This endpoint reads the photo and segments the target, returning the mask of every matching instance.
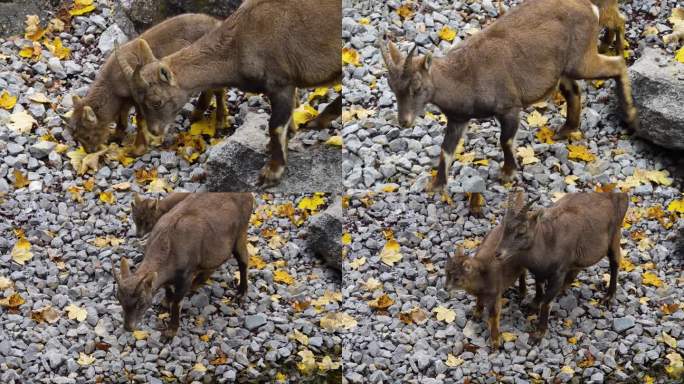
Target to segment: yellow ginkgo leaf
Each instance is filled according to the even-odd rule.
[[[93,0],[74,0],[73,7],[69,10],[69,14],[73,16],[78,16],[86,14],[95,10],[95,5],[93,4]]]
[[[70,159],[71,164],[74,169],[78,175],[82,175],[90,170],[97,171],[99,164],[99,159],[100,155],[104,154],[108,149],[106,148],[98,152],[90,153],[86,153],[82,146],[77,149],[78,150],[71,151],[66,154]]]
[[[502,339],[506,342],[511,342],[516,340],[517,339],[517,335],[513,333],[507,332],[502,332],[501,335]]]
[[[62,41],[59,37],[55,37],[53,41],[45,40],[44,44],[53,55],[58,58],[62,60],[67,59],[70,54],[70,49],[62,45]]]
[[[342,48],[342,60],[343,64],[350,64],[355,66],[359,66],[361,65],[360,60],[360,56],[358,52],[354,49],[352,48],[343,47],[345,48]]]
[[[464,362],[464,360],[460,358],[456,357],[451,354],[448,354],[447,359],[444,364],[449,367],[456,367],[462,365]]]
[[[261,270],[261,269],[265,268],[266,264],[263,259],[260,256],[254,255],[249,257],[249,267],[252,268]]]
[[[287,271],[280,269],[277,270],[273,272],[273,281],[283,283],[287,285],[290,285],[294,283],[294,279]]]
[[[87,311],[81,307],[77,306],[72,303],[64,309],[67,311],[68,317],[69,319],[73,320],[75,319],[80,322],[84,321],[87,317]]]
[[[22,234],[19,238],[12,249],[11,254],[12,259],[17,263],[23,265],[33,257],[31,250],[31,244]]]
[[[133,336],[136,340],[143,340],[147,339],[148,335],[149,334],[145,331],[141,330],[136,330],[132,332]]]
[[[549,144],[553,144],[555,143],[553,139],[554,135],[554,133],[551,129],[546,126],[541,126],[535,135],[539,142]]]
[[[435,308],[434,307],[433,312],[437,313],[437,320],[446,322],[448,324],[454,321],[456,315],[454,311],[445,307],[441,306],[439,306]]]
[[[36,15],[27,15],[25,23],[26,27],[24,37],[27,39],[34,41],[38,41],[44,36],[47,31],[40,26],[40,18]]]
[[[342,244],[347,245],[351,244],[352,240],[352,236],[347,232],[345,231],[342,236]]]
[[[313,214],[318,210],[318,208],[325,204],[324,194],[320,193],[316,193],[310,197],[305,197],[300,200],[297,206],[297,208],[302,210],[306,210]]]
[[[343,145],[343,140],[342,136],[338,135],[334,135],[336,136],[332,136],[324,143],[327,145],[338,147],[342,147]]]
[[[527,122],[530,127],[541,127],[547,124],[548,121],[549,120],[536,110],[533,111],[533,112],[529,114],[527,118]]]
[[[669,203],[667,209],[669,211],[678,212],[676,213],[684,214],[684,199],[680,199],[678,200],[674,200]]]
[[[534,156],[534,149],[530,146],[526,146],[524,147],[518,147],[516,151],[518,156],[522,158],[522,165],[526,165],[535,163],[540,161],[539,159]]]
[[[397,262],[401,260],[402,256],[400,252],[400,244],[396,240],[392,238],[387,241],[381,251],[380,256],[381,261],[387,265],[392,266]]]
[[[93,356],[80,352],[77,361],[78,364],[84,366],[92,365],[96,360]]]
[[[596,156],[590,152],[587,147],[579,145],[574,145],[568,144],[567,148],[569,152],[568,157],[570,159],[577,159],[589,162],[596,160]]]
[[[318,111],[307,103],[301,105],[292,112],[292,119],[295,125],[295,126],[299,127],[307,123],[312,120],[318,115]]]
[[[449,42],[453,41],[456,36],[456,31],[448,26],[444,26],[438,33],[438,35],[441,39]]]
[[[656,274],[652,272],[646,272],[642,274],[642,284],[656,287],[660,287],[664,284],[662,282]]]
[[[7,110],[11,110],[15,105],[18,97],[10,95],[8,91],[4,90],[0,96],[0,108],[6,109]]]
[[[116,199],[115,195],[111,192],[109,191],[105,191],[107,192],[101,192],[99,195],[99,200],[102,202],[110,205],[115,203]]]

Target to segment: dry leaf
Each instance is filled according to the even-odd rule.
[[[353,260],[349,262],[350,269],[358,269],[358,268],[366,263],[366,259],[365,257],[361,257]]]
[[[36,323],[46,322],[50,324],[53,324],[59,320],[61,316],[60,312],[51,306],[48,305],[44,307],[32,312],[31,317]]]
[[[443,40],[450,42],[454,40],[456,36],[456,31],[448,26],[444,26],[438,33],[438,36]]]
[[[570,159],[577,159],[589,162],[596,160],[596,156],[590,152],[587,147],[579,145],[575,145],[567,144],[567,148],[569,152],[568,157]]]
[[[342,49],[342,62],[345,64],[350,64],[355,66],[359,66],[361,65],[360,60],[360,56],[358,52],[354,49],[352,48],[345,47],[343,48]]]
[[[450,323],[454,321],[455,319],[455,313],[454,311],[442,306],[435,307],[432,311],[437,313],[437,320],[447,322],[445,323]]]
[[[380,256],[381,261],[387,265],[392,266],[397,262],[401,260],[402,256],[400,252],[400,246],[398,242],[394,239],[389,239],[385,244],[381,251]]]
[[[10,95],[8,91],[4,90],[0,96],[0,108],[3,108],[7,110],[11,110],[15,105],[17,100],[17,97],[13,96]]]
[[[81,322],[85,320],[87,316],[87,311],[80,307],[73,304],[68,305],[70,306],[65,307],[65,311],[66,310],[68,314],[68,318],[72,320],[75,319]]]
[[[298,370],[305,375],[308,375],[316,371],[317,365],[313,353],[308,349],[304,349],[296,354],[302,358],[301,362],[298,362],[297,365]]]
[[[462,365],[464,362],[464,360],[460,358],[456,357],[451,354],[448,354],[447,359],[444,364],[449,367],[456,367]]]
[[[95,5],[93,4],[93,0],[74,0],[73,7],[69,10],[69,14],[73,16],[78,16],[86,14],[95,10]]]
[[[31,245],[27,239],[26,240],[22,234],[17,241],[12,249],[11,254],[12,260],[21,265],[23,265],[33,257],[31,250]]]
[[[338,135],[334,135],[336,136],[331,136],[329,139],[325,141],[325,144],[328,145],[338,147],[342,147],[343,145],[343,140],[342,136]]]
[[[335,313],[328,313],[320,318],[320,324],[321,328],[331,331],[337,331],[343,329],[350,329],[356,327],[357,322],[354,318],[347,314],[343,312],[339,312]]]
[[[99,200],[104,203],[112,205],[116,202],[116,198],[112,192],[108,191],[104,192],[99,193]]]
[[[555,142],[553,138],[555,134],[551,129],[546,126],[541,126],[535,135],[535,136],[539,142],[549,144],[554,144]]]
[[[541,127],[547,124],[548,123],[548,119],[541,114],[536,110],[533,111],[533,112],[529,114],[527,118],[527,122],[530,127]]]
[[[80,352],[77,361],[78,364],[84,366],[92,365],[96,360],[93,356]]]
[[[522,158],[522,165],[526,165],[531,164],[538,162],[539,162],[539,159],[534,156],[534,149],[530,146],[527,146],[523,147],[518,147],[517,150],[517,155]]]
[[[13,172],[14,178],[14,182],[13,184],[16,189],[20,189],[25,187],[29,185],[30,183],[27,177],[20,171],[15,169]]]
[[[364,287],[365,289],[370,291],[375,290],[381,287],[382,283],[378,280],[372,277],[371,277],[364,283]]]
[[[273,278],[275,282],[278,282],[290,285],[294,283],[294,279],[287,271],[280,269],[276,270],[273,274]]]
[[[368,302],[369,307],[376,309],[383,310],[384,310],[388,308],[392,305],[394,304],[394,300],[390,298],[387,294],[384,294]]]
[[[396,12],[404,19],[408,19],[412,17],[414,13],[410,4],[402,4],[397,10]]]
[[[6,307],[13,310],[24,304],[25,302],[24,298],[17,292],[14,292],[13,294],[8,297],[0,299],[0,306]]]
[[[642,274],[642,284],[656,287],[660,287],[664,284],[662,282],[656,274],[652,272],[646,272]]]
[[[30,132],[34,124],[38,124],[35,120],[27,111],[23,110],[23,111],[13,113],[9,116],[10,122],[7,126],[10,130],[20,134],[26,134]]]

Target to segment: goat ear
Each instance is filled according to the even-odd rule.
[[[97,124],[97,117],[93,109],[89,106],[85,106],[83,109],[83,116],[85,121],[92,124]]]
[[[128,260],[124,257],[121,258],[120,267],[120,277],[123,278],[127,278],[131,274],[129,265]]]
[[[396,45],[391,41],[388,43],[389,55],[389,56],[392,62],[392,64],[396,66],[396,65],[400,64],[403,60],[403,56]]]
[[[145,65],[152,62],[157,61],[157,59],[155,56],[148,43],[145,39],[138,39],[137,53],[142,65]]]
[[[77,95],[72,95],[72,103],[74,107],[75,107],[82,102],[82,99]]]
[[[143,202],[143,198],[137,193],[134,194],[134,198],[133,205],[135,206],[141,204]]]
[[[161,64],[159,68],[159,76],[160,80],[170,85],[175,85],[175,77],[170,69],[165,64]]]
[[[143,279],[142,284],[143,289],[147,292],[151,292],[154,283],[157,278],[158,274],[157,272],[148,272]]]
[[[429,53],[425,55],[423,61],[423,67],[425,71],[429,72],[432,65],[432,55],[433,54]]]
[[[112,275],[115,280],[117,286],[119,286],[121,285],[120,280],[121,282],[121,277],[119,273],[118,274],[113,266],[111,270]]]

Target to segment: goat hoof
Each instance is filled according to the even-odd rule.
[[[556,132],[555,133],[553,137],[553,140],[557,141],[566,140],[570,137],[571,134],[578,131],[578,129],[573,128],[569,128],[566,126],[564,126]]]
[[[505,184],[505,183],[514,182],[516,178],[517,174],[517,170],[515,169],[508,169],[505,165],[502,169],[501,180],[501,182]]]
[[[498,337],[496,338],[492,338],[490,341],[490,343],[491,349],[495,351],[499,349],[501,345],[500,340]]]
[[[607,307],[605,308],[610,308],[612,305],[612,296],[607,296],[602,299],[601,299],[600,303],[601,305]]]
[[[163,332],[163,336],[170,339],[173,339],[177,334],[178,329],[176,328],[168,328]]]
[[[261,170],[258,182],[259,186],[268,187],[273,186],[278,184],[281,178],[284,171],[284,165],[277,164],[273,162],[269,162]]]
[[[434,178],[432,182],[427,186],[426,191],[429,192],[433,192],[438,193],[436,192],[441,192],[444,190],[445,182],[439,180],[438,178]]]
[[[147,147],[144,145],[137,145],[133,147],[133,149],[129,153],[137,157],[141,156],[144,154],[145,154]]]
[[[545,332],[537,331],[536,331],[532,333],[529,338],[529,344],[532,345],[539,345],[544,336]]]

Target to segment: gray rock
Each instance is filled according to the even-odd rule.
[[[342,245],[341,241],[342,233],[342,217],[343,213],[341,199],[337,198],[327,209],[311,218],[308,228],[307,246],[312,252],[323,259],[328,266],[341,273],[341,265]]]
[[[242,0],[131,0],[120,3],[125,13],[135,26],[136,30],[140,33],[153,25],[173,16],[183,13],[204,13],[224,18],[230,15],[241,4]]]
[[[28,148],[31,155],[38,159],[42,159],[49,156],[50,153],[55,149],[56,143],[49,141],[40,141]]]
[[[119,43],[119,44],[123,44],[128,41],[128,38],[118,25],[113,24],[104,31],[100,37],[98,44],[98,48],[102,53],[103,55],[107,55],[113,50],[115,41]]]
[[[256,191],[265,189],[257,184],[260,171],[268,159],[267,145],[268,141],[267,127],[269,115],[249,112],[245,118],[244,124],[230,137],[210,150],[205,167],[207,174],[206,184],[209,191]],[[321,191],[334,192],[341,190],[341,171],[342,155],[340,149],[321,144],[308,147],[301,151],[289,150],[287,166],[279,184],[266,189],[270,192],[300,193]]]
[[[684,117],[681,112],[684,108],[684,64],[678,62],[658,49],[646,48],[641,57],[629,70],[635,102],[640,117],[640,129],[635,133],[639,136],[664,147],[674,149],[684,149]]]
[[[619,333],[629,329],[635,326],[635,318],[629,315],[627,316],[613,319],[613,330]]]
[[[254,315],[250,315],[245,317],[245,327],[250,331],[258,328],[266,324],[267,320],[266,316],[263,314],[258,314]]]
[[[62,65],[60,60],[56,57],[51,57],[48,61],[48,68],[54,73],[57,78],[62,79],[66,78],[66,73]]]

